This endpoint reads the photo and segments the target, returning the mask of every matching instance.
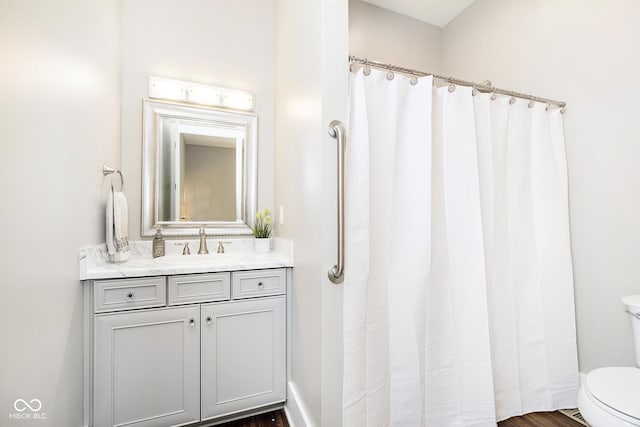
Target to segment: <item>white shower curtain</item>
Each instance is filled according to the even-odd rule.
[[[434,88],[430,77],[420,78],[415,86],[401,74],[388,81],[385,72],[374,70],[366,77],[361,69],[351,75],[350,116],[346,154],[346,263],[344,287],[344,350],[343,427],[374,426],[494,426],[498,420],[528,412],[576,406],[578,380],[562,117],[556,108],[547,112],[541,103],[529,108],[523,99],[510,106],[507,97],[491,101],[488,94],[472,95],[470,87]]]

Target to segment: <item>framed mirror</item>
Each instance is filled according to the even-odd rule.
[[[143,100],[142,196],[141,236],[153,236],[156,227],[162,227],[166,236],[188,236],[197,235],[199,228],[205,225],[208,235],[230,236],[235,235],[250,235],[252,222],[256,212],[257,194],[257,114],[152,100]]]

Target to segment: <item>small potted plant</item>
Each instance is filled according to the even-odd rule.
[[[254,241],[254,249],[256,253],[268,253],[270,250],[270,240],[272,229],[272,219],[270,215],[270,210],[267,208],[262,211],[258,211],[253,229]]]

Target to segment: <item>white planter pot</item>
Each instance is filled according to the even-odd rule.
[[[270,251],[270,247],[271,239],[269,238],[255,238],[254,241],[254,251],[257,253],[269,253]]]

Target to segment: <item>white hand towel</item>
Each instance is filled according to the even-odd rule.
[[[106,211],[106,242],[110,262],[122,262],[128,260],[130,253],[128,238],[128,207],[126,198],[123,192],[111,191],[108,197]]]

